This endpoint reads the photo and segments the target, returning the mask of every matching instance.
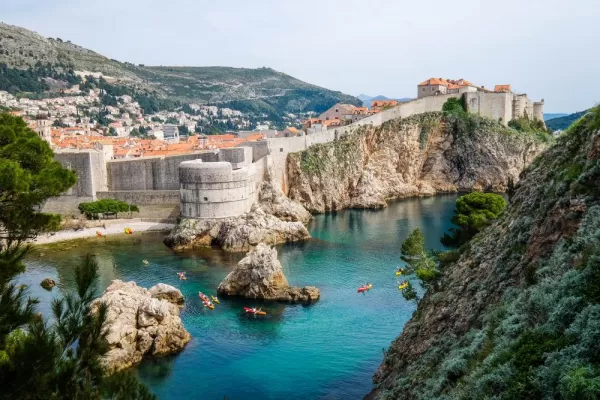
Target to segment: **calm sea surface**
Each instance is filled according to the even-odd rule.
[[[100,239],[62,244],[36,249],[27,261],[27,272],[19,277],[18,282],[31,285],[30,294],[40,298],[39,308],[47,317],[50,313],[50,300],[62,291],[73,287],[72,269],[86,252],[96,253],[101,269],[101,291],[114,279],[132,280],[147,288],[161,281],[179,287],[187,299],[181,318],[193,337],[184,351],[174,356],[145,361],[135,372],[161,399],[336,399],[359,399],[372,389],[371,377],[382,360],[382,352],[400,332],[414,310],[414,304],[404,301],[398,289],[394,271],[400,264],[400,244],[413,228],[423,229],[428,247],[440,249],[439,238],[449,227],[456,196],[450,195],[393,202],[385,211],[351,210],[317,216],[308,226],[313,239],[303,243],[278,246],[279,257],[290,284],[298,286],[313,285],[320,288],[322,298],[313,305],[285,305],[238,299],[222,299],[213,311],[204,308],[197,295],[198,291],[216,295],[216,286],[243,256],[210,249],[183,253],[174,253],[164,246],[160,234],[136,234],[132,237],[116,239]],[[243,306],[262,306],[268,313],[266,317],[249,317],[242,312]],[[48,275],[60,283],[52,292],[45,291],[38,284]],[[373,283],[373,290],[363,295],[356,292],[357,287],[368,281]],[[186,271],[189,280],[179,281],[177,271]],[[150,262],[149,267],[142,264],[144,258]]]

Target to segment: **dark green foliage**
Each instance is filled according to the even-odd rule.
[[[0,114],[0,227],[0,239],[6,240],[7,247],[17,245],[23,241],[49,229],[56,229],[59,222],[58,216],[41,213],[37,210],[48,198],[59,195],[73,185],[77,179],[74,172],[63,168],[60,164],[53,159],[53,153],[48,144],[44,141],[34,132],[29,129],[21,118],[5,114]]]
[[[563,117],[555,118],[546,121],[546,124],[549,130],[554,131],[561,130],[565,130],[589,111],[590,110],[578,112]]]
[[[51,78],[68,83],[70,85],[80,83],[81,79],[77,76],[71,68],[64,66],[43,65],[38,62],[35,66],[25,69],[10,68],[5,63],[0,63],[0,90],[14,94],[23,92],[34,93],[38,94],[50,90],[50,86],[41,78]]]
[[[99,218],[101,214],[105,214],[109,213],[118,215],[118,213],[127,212],[140,212],[138,207],[119,200],[107,199],[104,199],[93,202],[89,202],[79,203],[78,209],[89,218]]]
[[[450,115],[461,116],[466,114],[466,107],[464,95],[459,98],[451,98],[447,100],[444,104],[442,108],[442,112],[446,115]]]
[[[490,193],[475,192],[459,197],[456,202],[456,207],[452,221],[459,228],[451,228],[450,233],[444,235],[441,239],[442,244],[448,247],[457,247],[467,242],[476,234],[484,228],[489,225],[497,218],[507,205],[506,201],[501,195]]]
[[[523,118],[515,119],[509,121],[508,126],[518,131],[523,132],[546,132],[546,129],[544,125],[544,122],[536,119],[532,120],[526,117],[521,117]]]
[[[401,258],[407,265],[406,274],[415,274],[425,288],[430,287],[440,274],[436,260],[432,254],[426,251],[424,241],[424,236],[420,229],[415,229],[409,235],[405,241],[401,244]],[[409,300],[417,297],[409,281],[409,287],[403,290],[403,295]]]
[[[564,348],[568,343],[567,338],[561,335],[548,333],[534,330],[523,333],[515,344],[508,350],[499,356],[496,363],[499,365],[505,363],[510,363],[512,371],[512,376],[507,383],[507,390],[505,394],[508,398],[522,399],[529,398],[542,398],[542,391],[535,375],[536,369],[544,364],[546,355]]]

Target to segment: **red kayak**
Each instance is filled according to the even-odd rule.
[[[244,311],[247,313],[248,313],[256,315],[266,315],[266,312],[259,309],[255,309],[246,307],[244,307]]]
[[[370,284],[368,285],[359,287],[357,290],[358,293],[360,293],[370,290],[372,288],[372,284]]]

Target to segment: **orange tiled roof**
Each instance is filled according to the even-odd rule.
[[[511,91],[511,85],[495,85],[494,90],[494,92],[503,92],[510,93]]]

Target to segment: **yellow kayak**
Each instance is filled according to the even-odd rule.
[[[406,281],[402,282],[398,287],[401,291],[402,290],[408,287],[409,283],[408,281]]]
[[[220,303],[219,299],[215,296],[211,296],[213,302],[217,304],[221,304]]]

